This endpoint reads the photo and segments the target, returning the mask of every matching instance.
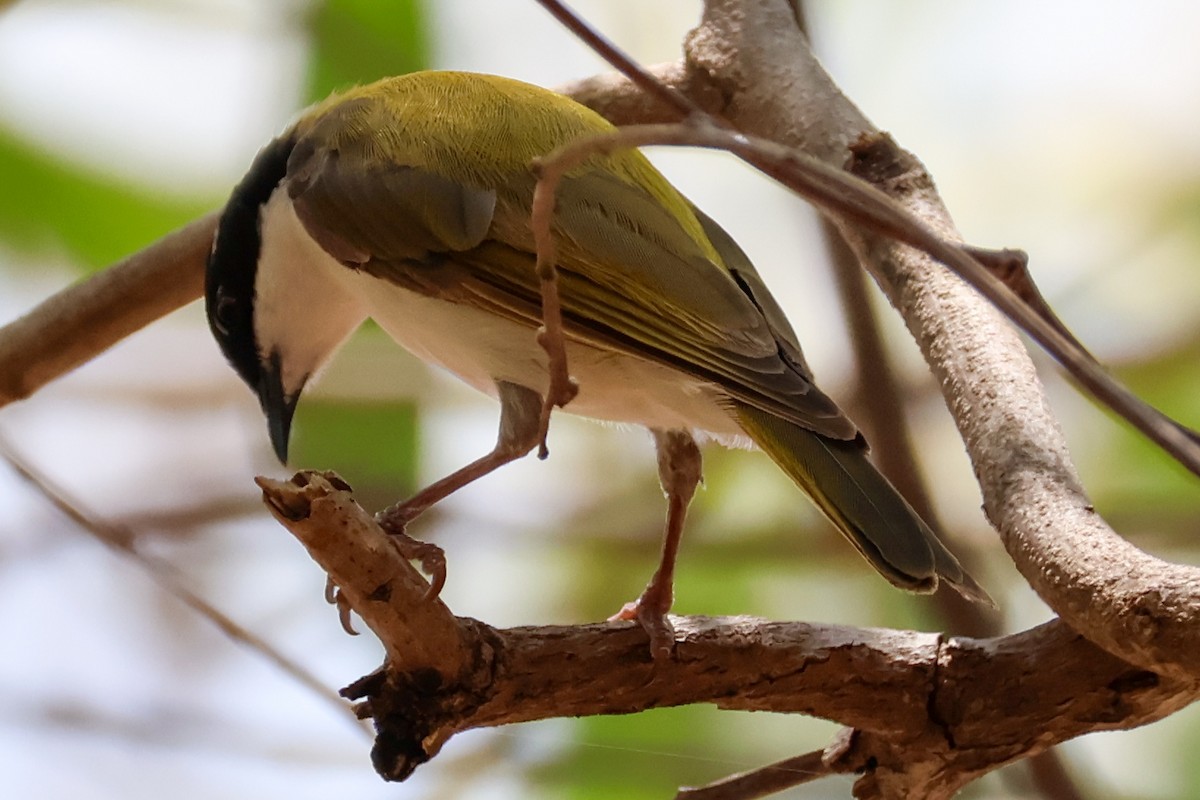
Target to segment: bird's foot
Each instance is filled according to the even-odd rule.
[[[430,585],[423,598],[426,602],[438,597],[446,581],[446,560],[444,550],[439,546],[418,540],[407,534],[405,529],[408,521],[403,505],[392,507],[376,515],[376,522],[387,533],[403,558],[420,564],[422,572],[429,577]]]
[[[608,621],[637,621],[649,635],[651,655],[656,660],[671,658],[675,645],[675,631],[667,615],[673,602],[673,592],[670,586],[663,587],[652,581],[637,600],[626,604]]]
[[[331,578],[327,576],[325,592],[326,602],[337,607],[339,618],[344,631],[350,636],[359,636],[358,631],[353,627],[350,614],[353,610],[345,596]]]

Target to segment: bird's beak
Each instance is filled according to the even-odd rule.
[[[267,419],[270,440],[275,453],[281,462],[286,465],[291,425],[302,385],[294,392],[289,394],[283,387],[281,361],[277,352],[261,367],[258,393],[262,409]]]

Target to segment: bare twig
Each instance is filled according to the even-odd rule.
[[[1045,300],[1033,279],[1028,262],[1028,256],[1024,251],[1012,249],[995,250],[964,245],[964,249],[982,266],[1008,288],[1010,292],[1073,344],[1080,354],[1094,361],[1094,357],[1073,334],[1061,320]]]
[[[162,589],[217,627],[230,639],[244,646],[273,665],[296,682],[335,707],[343,715],[351,710],[347,703],[304,667],[285,656],[264,640],[241,625],[183,584],[176,575],[173,566],[136,549],[137,534],[127,527],[102,521],[16,453],[7,442],[0,441],[0,458],[58,510],[98,541],[133,562]]]
[[[344,597],[387,648],[388,660],[399,668],[415,671],[435,670],[447,681],[457,679],[468,662],[461,635],[438,635],[454,628],[454,618],[440,599],[427,597],[428,583],[403,556],[391,537],[383,533],[373,518],[352,501],[349,487],[333,473],[301,472],[288,483],[262,477],[255,479],[263,493],[263,500],[274,516],[302,542]]]
[[[558,290],[556,249],[552,229],[556,189],[562,173],[542,176],[536,162],[533,167],[538,177],[532,201],[531,224],[536,252],[536,265],[542,301],[542,325],[537,335],[537,342],[547,354],[549,381],[539,420],[538,438],[539,446],[538,458],[545,459],[548,455],[547,438],[551,413],[555,407],[563,407],[578,395],[579,385],[570,377],[560,299]]]
[[[635,126],[568,144],[538,162],[542,180],[582,163],[590,155],[634,147],[658,145],[705,147],[730,151],[755,165],[814,203],[819,209],[894,240],[919,249],[947,265],[1014,320],[1049,351],[1092,394],[1138,428],[1196,474],[1200,476],[1200,445],[1169,419],[1137,397],[1098,366],[1089,354],[1008,291],[1006,286],[975,260],[965,245],[943,238],[879,189],[793,149],[693,120],[689,124]]]
[[[826,751],[822,749],[779,761],[761,768],[728,776],[702,787],[684,788],[675,795],[675,800],[754,800],[840,772],[837,763],[826,758]]]
[[[569,30],[623,74],[643,92],[676,112],[679,119],[695,115],[708,116],[687,96],[660,81],[651,73],[596,30],[565,4],[556,0],[537,0],[541,5]]]

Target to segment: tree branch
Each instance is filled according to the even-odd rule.
[[[835,217],[835,225],[906,322],[938,381],[974,464],[988,514],[1019,570],[1044,600],[1075,629],[1120,658],[1167,674],[1200,677],[1200,570],[1150,557],[1116,535],[1095,513],[1085,495],[1028,354],[1005,317],[971,287],[928,256],[855,222]],[[781,0],[709,0],[702,24],[687,37],[684,71],[658,70],[679,87],[706,87],[694,100],[700,104],[720,96],[722,103],[704,109],[730,121],[741,131],[795,148],[829,164],[841,166],[853,152],[852,171],[879,188],[945,240],[961,240],[928,175],[915,158],[892,145],[839,90],[814,57],[794,22],[791,6]],[[604,81],[621,97],[619,78]]]
[[[831,747],[776,762],[758,769],[726,777],[703,787],[681,789],[674,800],[754,800],[833,774],[845,771],[845,766],[830,756]],[[844,736],[839,739],[849,744],[850,736]]]
[[[420,603],[426,585],[334,481],[306,477],[300,485],[263,483],[278,516],[301,539],[388,648],[389,667],[349,687],[379,727],[375,764],[386,777],[402,778],[459,730],[551,716],[631,712],[655,706],[708,701],[722,707],[808,713],[840,721],[856,729],[829,769],[856,771],[874,765],[855,787],[861,797],[942,797],[987,770],[1085,732],[1132,727],[1160,718],[1197,699],[1200,676],[1200,584],[1196,570],[1154,559],[1119,539],[1091,510],[1027,354],[1009,323],[973,289],[925,255],[842,215],[833,222],[905,319],[941,386],[973,462],[989,517],[1023,575],[1063,619],[1014,636],[979,640],[746,619],[677,618],[677,658],[652,664],[641,628],[628,624],[498,630],[454,615],[438,602]],[[744,131],[792,147],[840,169],[852,153],[851,168],[948,240],[960,238],[917,159],[891,146],[839,90],[813,57],[786,0],[711,0],[701,24],[688,38],[684,63],[655,68],[655,74],[709,112]],[[200,295],[216,215],[209,215],[100,275],[67,290],[0,332],[0,405],[23,397],[160,315]],[[678,111],[658,108],[623,78],[603,77],[575,85],[576,96],[623,123],[674,119]]]
[[[78,367],[132,333],[200,296],[203,292],[204,268],[216,228],[217,212],[211,212],[114,265],[55,294],[22,317],[0,328],[0,406],[29,397],[45,384]]]
[[[269,663],[313,694],[343,713],[349,710],[345,702],[331,691],[329,687],[299,663],[285,655],[261,637],[250,631],[186,585],[171,565],[137,547],[138,535],[128,526],[103,521],[15,452],[6,440],[0,439],[0,459],[49,503],[79,528],[116,553],[132,562],[162,590],[214,625],[232,641],[245,647]]]
[[[829,219],[824,218],[822,228],[831,260],[831,269],[854,351],[855,396],[861,405],[862,415],[852,414],[870,443],[875,463],[934,531],[947,532],[938,520],[930,493],[922,476],[905,411],[904,398],[897,375],[887,354],[877,312],[867,291],[867,277],[858,260]],[[937,611],[949,630],[974,636],[994,635],[1000,632],[999,616],[995,611],[969,601],[957,593],[943,588],[932,597]],[[978,555],[964,548],[965,542],[950,536],[948,540],[968,571],[977,576]]]
[[[267,503],[344,592],[351,606],[388,647],[389,667],[350,686],[343,694],[364,701],[360,713],[374,717],[379,734],[372,760],[385,777],[402,780],[459,731],[552,717],[634,713],[650,708],[705,702],[727,709],[804,713],[837,721],[858,731],[853,746],[840,750],[829,771],[856,771],[875,763],[866,781],[882,797],[945,797],[978,775],[1083,733],[1132,727],[1161,718],[1200,697],[1200,683],[1163,677],[1113,658],[1058,621],[1012,636],[980,640],[902,631],[732,618],[672,617],[678,639],[672,660],[652,660],[644,630],[630,622],[496,629],[472,619],[455,617],[438,601],[422,602],[426,584],[337,477],[302,472],[291,482],[260,481]]]

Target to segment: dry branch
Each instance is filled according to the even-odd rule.
[[[116,264],[48,298],[24,316],[0,329],[0,406],[28,397],[47,383],[90,360],[130,334],[200,296],[203,291],[204,264],[212,245],[217,216],[215,211],[171,233],[155,243]]]
[[[858,731],[852,745],[839,755],[833,771],[858,771],[871,760],[875,765],[865,782],[884,785],[884,797],[945,796],[978,775],[1083,733],[1133,727],[1167,715],[1200,697],[1200,683],[1166,678],[1117,660],[1057,620],[1016,635],[980,640],[914,632],[770,621],[753,618],[672,617],[677,637],[674,657],[653,661],[643,629],[632,622],[497,629],[472,619],[455,617],[438,601],[422,602],[426,586],[371,517],[355,505],[349,489],[336,478],[303,472],[291,483],[262,481],[265,497],[280,518],[345,593],[356,612],[389,647],[389,665],[346,690],[374,718],[379,734],[373,758],[382,775],[402,779],[459,731],[552,717],[632,713],[656,707],[708,702],[725,709],[803,713],[837,721]]]
[[[964,282],[925,255],[841,218],[833,222],[905,320],[938,381],[976,469],[988,514],[1020,571],[1044,600],[1074,628],[1120,658],[1155,670],[1195,679],[1200,675],[1200,570],[1150,557],[1117,536],[1095,513],[1085,495],[1031,361],[1014,329],[1001,314]],[[660,69],[657,74],[673,81],[707,111],[731,121],[739,130],[793,147],[841,167],[858,142],[856,171],[948,240],[961,240],[928,175],[914,157],[895,148],[871,149],[888,141],[838,89],[812,53],[796,24],[791,6],[782,0],[711,0],[701,25],[687,38],[684,72]],[[605,86],[620,87],[620,79],[606,78]]]

